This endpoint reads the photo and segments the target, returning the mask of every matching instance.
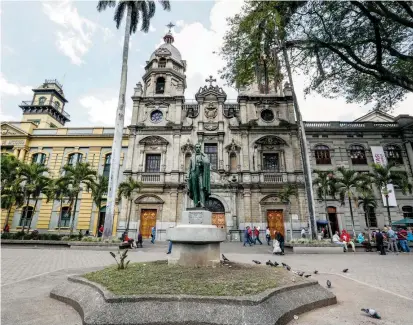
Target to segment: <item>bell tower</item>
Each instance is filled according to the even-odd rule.
[[[156,50],[152,54],[150,58],[146,63],[145,69],[145,73],[143,77],[144,85],[144,97],[168,97],[183,96],[186,85],[186,78],[185,74],[186,70],[186,61],[182,59],[180,52],[173,44],[175,40],[170,29],[175,26],[171,22],[167,26],[169,30],[164,37],[164,43]]]
[[[68,102],[65,97],[63,91],[63,85],[54,79],[47,80],[41,85],[33,90],[34,94],[32,100],[28,101],[23,101],[19,106],[23,111],[23,116],[22,121],[33,122],[40,128],[56,128],[63,127],[65,123],[70,121],[70,115],[65,110],[65,104]]]

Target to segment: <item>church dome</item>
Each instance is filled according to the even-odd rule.
[[[169,57],[173,60],[183,65],[182,58],[180,51],[173,45],[174,39],[173,35],[172,34],[170,30],[164,37],[164,39],[165,43],[159,46],[152,54],[149,61],[155,60],[157,56],[168,57]]]

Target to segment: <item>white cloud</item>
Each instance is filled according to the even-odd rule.
[[[156,30],[156,29],[151,23],[149,30],[149,32],[155,32]]]
[[[6,95],[13,96],[28,95],[32,95],[32,88],[34,87],[28,86],[22,86],[18,84],[15,84],[8,82],[2,74],[0,74],[0,94],[3,96],[8,96]]]
[[[0,113],[0,121],[2,122],[13,121],[17,121],[20,120],[16,117],[15,116],[6,114]]]
[[[176,26],[181,28],[178,33],[172,30],[175,40],[174,45],[180,50],[183,59],[187,61],[187,80],[186,99],[193,99],[200,86],[206,85],[205,79],[212,74],[217,81],[218,85],[222,86],[227,94],[228,100],[237,98],[237,93],[235,89],[223,86],[224,81],[219,78],[218,72],[224,65],[224,63],[218,54],[213,54],[213,52],[218,53],[223,41],[223,37],[228,29],[226,18],[231,17],[240,12],[243,2],[231,0],[217,0],[211,10],[210,15],[210,30],[199,22],[187,24],[182,20],[176,21]],[[316,94],[304,98],[305,76],[295,75],[294,78],[295,84],[294,84],[304,120],[350,120],[355,119],[366,113],[369,109],[369,107],[357,104],[347,104],[344,99],[330,99],[324,98]],[[404,102],[399,105],[392,114],[396,115],[404,113],[408,114],[413,106],[413,94],[410,94]],[[163,43],[162,40],[156,47]]]
[[[81,106],[82,106],[88,110],[89,120],[92,124],[99,125],[110,126],[114,126],[118,101],[118,97],[113,97],[106,100],[101,98],[105,96],[97,96],[88,95],[83,97],[79,101]],[[128,101],[127,101],[125,117],[125,126],[129,125],[131,121],[132,111],[128,104],[133,105]]]
[[[43,2],[43,10],[50,20],[57,24],[59,28],[56,33],[57,37],[56,45],[61,52],[70,58],[72,63],[78,65],[83,63],[82,57],[86,54],[92,45],[92,37],[96,30],[98,25],[91,21],[85,18],[80,16],[77,9],[72,1],[64,0],[65,1]],[[104,31],[106,38],[109,32]]]

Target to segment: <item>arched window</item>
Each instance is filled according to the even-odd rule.
[[[29,206],[27,209],[27,214],[26,212],[26,208],[25,206],[22,210],[21,218],[19,224],[19,226],[24,227],[28,227],[31,225],[31,221],[33,216],[33,207]]]
[[[367,217],[367,213],[365,213],[365,221],[367,226],[372,227],[377,227],[377,219],[375,213],[375,211],[373,207],[368,207],[368,219]]]
[[[237,170],[237,157],[235,153],[233,153],[235,152],[231,153],[229,159],[230,157],[230,171],[232,172],[236,172]]]
[[[156,82],[156,94],[163,94],[165,89],[165,78],[163,77],[159,77]]]
[[[413,207],[411,206],[403,206],[402,208],[403,214],[403,218],[412,218],[413,220]]]
[[[188,152],[185,156],[185,172],[188,172],[190,165],[190,160],[192,155],[189,153]]]
[[[164,58],[160,58],[159,62],[158,63],[158,68],[165,68],[166,66],[166,59]]]
[[[54,107],[57,109],[61,108],[60,107],[60,102],[56,101],[54,103]]]
[[[110,170],[111,164],[111,153],[107,154],[106,153],[105,159],[103,171],[103,176],[109,177]]]
[[[403,164],[402,152],[399,146],[395,145],[388,145],[384,148],[384,152],[387,159],[388,163]]]
[[[68,160],[68,165],[72,165],[72,166],[80,162],[82,162],[83,154],[79,153],[73,153],[69,155]]]
[[[351,160],[353,165],[363,165],[367,164],[367,161],[364,147],[360,145],[351,145],[350,148],[350,154]]]
[[[314,147],[315,151],[315,155],[316,163],[318,165],[328,164],[331,164],[331,160],[329,147],[325,145],[318,145]]]
[[[44,105],[46,101],[46,97],[43,96],[39,98],[39,105]]]
[[[225,213],[225,209],[223,205],[218,199],[212,198],[208,198],[208,199],[205,204],[206,209],[212,212],[221,213]]]
[[[46,154],[42,153],[35,153],[37,154],[33,154],[32,159],[32,163],[36,163],[42,165],[44,165],[46,161]]]
[[[70,207],[62,207],[60,215],[60,222],[58,226],[59,227],[70,227]]]

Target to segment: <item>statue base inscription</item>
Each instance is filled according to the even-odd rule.
[[[172,252],[168,259],[168,264],[175,264],[183,266],[207,266],[214,267],[220,263],[220,243],[226,239],[226,234],[224,229],[217,228],[216,226],[211,224],[212,220],[212,212],[201,209],[191,209],[183,212],[180,224],[173,228],[167,229],[167,240],[172,241],[173,245]]]

